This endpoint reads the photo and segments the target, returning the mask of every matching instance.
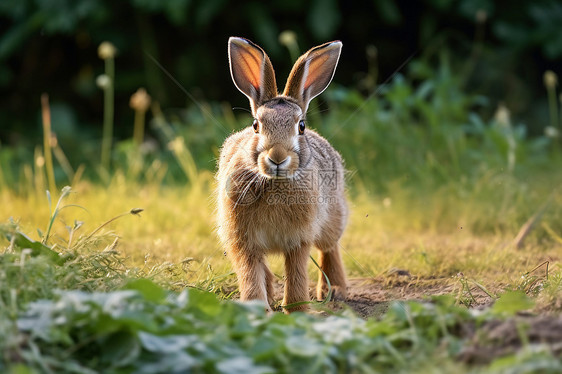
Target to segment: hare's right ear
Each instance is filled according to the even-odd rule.
[[[320,94],[327,88],[333,77],[338,63],[342,47],[341,41],[333,41],[318,46],[311,49],[299,58],[295,63],[292,69],[285,87],[283,94],[292,97],[298,101],[304,113],[305,113],[311,100]]]
[[[249,98],[254,116],[258,107],[268,100],[277,96],[277,89],[273,67],[267,54],[258,46],[252,42],[246,39],[237,37],[230,37],[228,44],[228,49],[230,68],[232,78],[237,88]]]

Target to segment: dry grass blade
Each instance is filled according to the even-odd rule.
[[[518,249],[522,248],[524,241],[536,224],[536,223],[540,221],[544,213],[549,206],[554,196],[554,192],[552,192],[548,198],[540,207],[535,214],[532,215],[524,224],[519,231],[515,239],[514,238],[513,246]]]
[[[44,137],[44,152],[43,152],[47,174],[49,188],[52,192],[56,190],[55,178],[52,158],[51,143],[51,119],[49,103],[49,96],[45,93],[41,95],[42,117]]]
[[[140,216],[140,213],[145,210],[141,208],[134,208],[129,211],[118,215],[114,217],[103,223],[99,226],[86,237],[86,240],[89,239],[107,225],[120,218],[130,214]]]
[[[545,261],[535,267],[531,270],[523,274],[521,278],[522,279],[520,283],[517,288],[523,291],[527,294],[537,294],[548,280],[549,278],[549,269],[550,261]],[[534,275],[532,274],[544,266],[545,268],[544,275]]]

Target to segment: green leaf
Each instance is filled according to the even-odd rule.
[[[154,353],[169,353],[183,350],[193,345],[197,344],[201,339],[195,335],[181,335],[159,336],[141,331],[138,335],[143,348]]]
[[[253,345],[249,350],[249,353],[257,360],[264,360],[268,358],[274,357],[277,352],[278,354],[279,346],[279,342],[275,340],[272,336],[259,336],[256,340]]]
[[[233,374],[237,373],[242,374],[259,374],[272,373],[273,369],[269,367],[265,366],[259,366],[255,365],[251,358],[245,357],[233,357],[220,362],[217,364],[217,368],[220,373],[226,373]]]
[[[305,336],[301,336],[293,335],[287,339],[286,344],[288,352],[295,356],[310,357],[314,357],[322,352],[322,346],[316,341]]]
[[[8,372],[10,374],[33,374],[37,373],[36,371],[29,367],[21,364],[16,364],[16,365],[9,367]]]
[[[166,298],[167,292],[159,286],[153,282],[145,278],[141,278],[129,282],[122,288],[128,290],[135,290],[139,292],[146,300],[153,302],[160,302]]]
[[[195,289],[189,289],[189,300],[188,304],[193,307],[197,308],[204,313],[210,316],[215,316],[225,311],[224,309],[215,295],[211,293],[205,292]]]
[[[111,367],[118,367],[130,364],[137,360],[141,351],[139,341],[135,335],[127,331],[121,331],[110,335],[105,338],[102,347],[103,350],[101,360]]]
[[[503,294],[500,297],[494,304],[491,310],[493,313],[503,315],[513,315],[518,312],[530,309],[534,307],[535,302],[528,297],[523,291],[508,291]]]
[[[531,349],[524,349],[515,354],[497,358],[489,366],[487,372],[494,373],[560,373],[562,370],[562,362],[557,358],[552,356],[552,353],[545,347],[539,347],[541,346]]]
[[[24,234],[18,231],[14,231],[5,233],[7,239],[14,242],[15,246],[21,249],[31,249],[31,255],[34,257],[40,256],[44,256],[48,258],[52,261],[61,266],[65,261],[58,253],[54,251],[49,247],[45,245],[40,242],[33,240]]]
[[[234,317],[234,322],[230,333],[234,336],[242,337],[251,334],[255,330],[252,323],[244,313],[240,313]]]

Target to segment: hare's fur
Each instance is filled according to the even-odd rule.
[[[279,253],[285,256],[286,279],[283,303],[287,311],[304,310],[307,304],[289,305],[309,300],[307,266],[310,249],[314,245],[319,251],[319,265],[329,279],[333,290],[338,298],[346,298],[346,279],[338,244],[345,227],[348,211],[345,195],[343,159],[322,136],[308,128],[300,135],[298,125],[303,120],[310,100],[322,91],[331,79],[332,71],[320,72],[324,81],[307,92],[302,79],[311,74],[317,56],[310,53],[325,47],[332,47],[329,43],[311,50],[296,63],[283,95],[278,95],[272,66],[266,54],[258,47],[245,39],[231,38],[229,48],[232,75],[237,87],[250,98],[253,115],[257,121],[258,133],[251,126],[226,138],[221,151],[217,175],[218,189],[218,233],[234,266],[239,282],[241,300],[261,300],[270,305],[273,301],[273,275],[266,264],[265,255],[269,253]],[[249,57],[257,56],[256,66],[240,72],[234,64]],[[317,288],[317,298],[326,296],[328,286],[321,271]],[[333,64],[325,69],[335,69],[340,49],[329,51]],[[299,71],[299,62],[307,65],[304,72]],[[299,87],[306,90],[299,94]],[[244,50],[232,52],[236,48]]]

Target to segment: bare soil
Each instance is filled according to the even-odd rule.
[[[448,279],[429,279],[425,280],[416,278],[411,276],[406,272],[397,275],[392,279],[360,278],[349,280],[348,296],[344,303],[353,309],[356,313],[364,318],[374,317],[378,317],[385,312],[389,303],[398,300],[406,300],[427,301],[428,297],[455,293],[459,286],[454,284]],[[476,300],[474,306],[480,306],[488,304],[493,300],[481,291],[477,290],[472,290]]]
[[[457,294],[459,290],[459,283],[447,278],[422,279],[412,276],[406,271],[398,271],[396,275],[378,278],[356,278],[348,280],[348,295],[343,303],[335,302],[329,304],[330,309],[337,310],[348,307],[355,311],[358,315],[364,318],[379,317],[385,313],[390,303],[397,300],[424,301],[429,301],[430,297],[449,294]],[[471,307],[484,307],[492,303],[493,299],[480,289],[475,287],[470,290],[474,299],[471,302]],[[283,299],[283,285],[280,281],[274,285],[275,293],[275,299],[279,301]],[[315,300],[315,285],[310,284],[311,300]],[[281,310],[279,305],[276,310]]]
[[[521,315],[504,321],[490,321],[478,327],[471,326],[467,335],[468,343],[460,354],[459,359],[468,364],[487,364],[496,358],[517,352],[525,344],[539,344],[547,346],[553,355],[562,359],[562,316],[544,315],[535,316],[529,315]]]

